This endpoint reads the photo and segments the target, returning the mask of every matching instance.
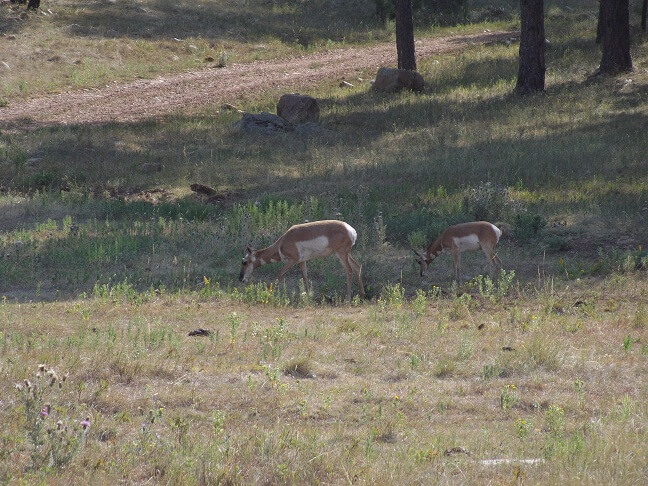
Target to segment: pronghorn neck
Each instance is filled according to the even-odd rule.
[[[254,253],[255,263],[258,267],[262,265],[281,261],[281,256],[277,245],[276,244],[269,247],[259,250]]]
[[[429,263],[435,258],[443,251],[442,236],[441,236],[434,241],[434,242],[429,245],[426,251],[426,262]]]

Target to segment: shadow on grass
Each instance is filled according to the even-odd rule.
[[[276,38],[286,43],[297,43],[304,46],[328,40],[341,41],[349,37],[362,37],[379,27],[373,14],[371,2],[352,3],[327,1],[321,2],[310,1],[304,2],[279,1],[269,2],[258,0],[243,2],[230,1],[220,2],[208,2],[157,0],[143,2],[97,3],[61,20],[66,24],[75,23],[72,34],[82,36],[97,37],[170,40],[174,38],[205,38],[215,42],[231,41],[248,42],[261,42],[270,38]]]

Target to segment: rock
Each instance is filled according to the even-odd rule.
[[[391,93],[406,89],[419,92],[423,91],[424,83],[422,75],[415,71],[404,70],[400,69],[383,67],[379,69],[373,84],[373,89],[379,91]]]
[[[188,333],[188,336],[209,336],[213,334],[214,333],[210,330],[199,328]]]
[[[453,447],[445,450],[444,453],[445,456],[450,456],[460,454],[465,454],[469,456],[473,454],[468,450],[462,447]]]
[[[208,197],[213,196],[217,194],[217,191],[212,188],[211,187],[196,183],[190,185],[191,190],[196,193]]]
[[[143,173],[147,173],[160,172],[162,169],[162,164],[160,163],[145,163],[140,166],[140,171]]]
[[[278,116],[265,112],[257,114],[244,113],[242,119],[234,125],[237,128],[246,133],[252,133],[271,134],[281,132],[291,132],[295,130],[295,127],[290,123]]]
[[[286,94],[281,97],[277,106],[277,115],[292,124],[298,124],[310,122],[319,122],[320,109],[316,99],[309,96],[296,94]]]

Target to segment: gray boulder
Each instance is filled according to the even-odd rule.
[[[234,125],[245,133],[270,134],[281,132],[291,132],[295,129],[293,125],[282,118],[276,115],[267,112],[263,112],[258,114],[244,113],[242,119]]]

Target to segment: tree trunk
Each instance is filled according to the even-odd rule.
[[[629,0],[601,0],[601,13],[603,25],[603,34],[602,38],[603,50],[602,58],[600,66],[600,72],[607,74],[615,74],[632,70],[632,62],[630,52]]]
[[[602,40],[603,36],[603,27],[604,29],[603,20],[604,16],[603,13],[603,1],[599,1],[599,11],[597,25],[597,30],[595,43],[600,44]]]
[[[408,70],[416,70],[415,49],[414,38],[413,17],[411,0],[395,0],[396,27],[396,39],[398,59],[398,68]]]
[[[545,88],[545,44],[544,21],[544,9],[543,0],[521,0],[521,32],[519,68],[516,91],[523,95],[538,92],[543,92]]]
[[[641,27],[644,32],[645,32],[647,27],[648,5],[648,0],[643,0],[642,6],[641,21]]]

